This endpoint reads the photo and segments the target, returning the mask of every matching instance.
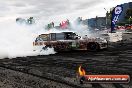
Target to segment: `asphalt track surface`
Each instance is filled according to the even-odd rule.
[[[131,82],[125,84],[121,83],[108,83],[110,84],[98,83],[94,84],[90,83],[80,84],[78,74],[78,68],[80,65],[86,70],[86,74],[119,74],[130,75],[131,78],[132,76],[132,43],[130,44],[111,43],[108,48],[107,50],[103,50],[95,52],[85,51],[80,51],[60,52],[53,55],[39,56],[22,57],[10,59],[6,58],[0,60],[0,88],[132,88],[132,81],[129,81]]]

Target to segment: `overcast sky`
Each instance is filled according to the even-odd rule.
[[[47,21],[52,21],[50,20],[56,21],[60,21],[64,19],[64,20],[68,18],[69,19],[74,19],[79,16],[83,17],[83,19],[94,17],[97,15],[98,16],[104,16],[106,12],[104,9],[105,7],[108,11],[111,7],[115,6],[119,4],[130,2],[132,0],[0,0],[0,18],[1,20],[10,19],[12,18],[13,19],[17,17],[28,17],[33,16],[37,19],[43,19]]]

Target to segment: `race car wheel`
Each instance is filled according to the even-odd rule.
[[[92,42],[90,43],[88,43],[87,46],[87,50],[94,51],[98,51],[99,50],[99,46],[98,43]]]

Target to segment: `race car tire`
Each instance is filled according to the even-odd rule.
[[[91,42],[87,44],[87,50],[93,51],[97,51],[101,48],[99,48],[99,44],[95,42]]]

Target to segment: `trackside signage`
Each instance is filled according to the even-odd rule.
[[[119,19],[119,17],[121,14],[123,10],[123,6],[122,5],[118,5],[113,9],[112,13],[111,26],[111,32],[113,32],[115,28],[116,23]]]

